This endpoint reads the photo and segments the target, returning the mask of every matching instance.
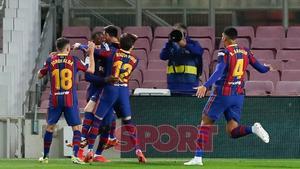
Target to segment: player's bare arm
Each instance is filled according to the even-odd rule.
[[[88,51],[90,62],[89,66],[87,70],[87,72],[91,73],[93,74],[95,70],[95,66],[94,55],[95,44],[93,42],[89,42],[88,45]]]

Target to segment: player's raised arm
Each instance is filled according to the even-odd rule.
[[[90,60],[88,61],[90,61],[89,66],[86,72],[92,73],[92,75],[95,71],[95,65],[94,56],[95,44],[93,42],[89,42],[88,46],[89,46],[88,50],[89,58]]]
[[[254,57],[252,52],[250,50],[248,53],[249,61],[250,65],[254,68],[261,73],[265,73],[269,71],[273,71],[274,70],[271,65],[267,64],[262,64]]]

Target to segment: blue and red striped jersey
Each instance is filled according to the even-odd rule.
[[[116,51],[116,52],[113,59],[112,74],[115,77],[119,78],[119,83],[124,84],[128,84],[129,78],[132,72],[136,67],[138,62],[137,58],[135,57],[130,53],[121,49],[120,49]]]
[[[213,94],[216,95],[230,96],[231,95],[243,95],[244,93],[245,76],[247,67],[249,64],[251,65],[260,72],[264,73],[269,71],[269,67],[260,64],[255,58],[250,50],[239,46],[237,44],[233,44],[226,47],[226,49],[221,50],[218,54],[218,64],[216,70],[213,74],[203,86],[210,87],[214,82],[213,90]]]
[[[77,57],[64,54],[58,54],[52,56],[48,58],[40,72],[43,75],[50,74],[50,82],[51,86],[50,99],[49,105],[56,107],[58,106],[71,107],[78,104],[77,94],[76,89],[77,89],[76,84],[76,77],[78,71],[80,70],[85,72],[87,69],[83,62],[79,59]]]

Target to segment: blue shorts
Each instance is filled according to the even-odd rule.
[[[91,100],[95,102],[97,102],[99,98],[99,96],[101,93],[103,89],[102,87],[98,87],[93,85],[90,85],[87,90],[87,94],[86,99],[88,103],[90,99]]]
[[[214,96],[210,96],[204,108],[202,113],[206,115],[211,119],[214,121],[218,120],[220,118],[221,114],[224,114],[226,120],[229,121],[233,119],[234,120],[239,123],[240,123],[241,116],[241,112],[243,105],[244,99],[244,95],[224,96],[218,96],[212,95]]]
[[[128,87],[118,86],[109,85],[105,86],[102,92],[99,105],[96,110],[95,117],[102,119],[108,114],[112,114],[114,108],[117,109],[117,110],[122,118],[126,118],[131,116],[131,109],[129,99],[129,91]]]
[[[57,107],[49,106],[47,116],[47,122],[49,125],[53,125],[57,123],[60,118],[62,114],[62,112],[64,112],[64,116],[68,125],[70,126],[74,126],[82,124],[81,123],[81,122],[78,105],[73,105],[72,107],[68,107],[58,106]]]

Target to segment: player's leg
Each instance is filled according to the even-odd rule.
[[[69,108],[66,107],[64,112],[64,116],[69,126],[72,126],[73,134],[72,145],[73,143],[73,154],[72,159],[73,163],[78,164],[84,164],[84,162],[79,158],[78,157],[78,152],[80,147],[81,137],[81,122],[79,110],[78,106],[76,104]]]
[[[122,123],[124,128],[127,132],[130,137],[131,141],[132,141],[133,145],[135,145],[136,152],[139,162],[144,163],[147,161],[144,155],[141,150],[139,145],[139,141],[137,137],[137,130],[135,125],[132,121],[131,116],[132,115],[131,110],[129,98],[129,91],[127,87],[119,87],[120,96],[118,100],[118,103],[120,107],[122,119]]]
[[[48,163],[48,162],[50,147],[52,143],[53,134],[55,126],[55,125],[58,121],[61,115],[61,108],[58,107],[56,108],[50,106],[48,109],[47,116],[47,125],[44,137],[44,152],[43,157],[40,157],[39,160],[42,163]]]
[[[269,137],[268,133],[264,130],[260,123],[256,123],[252,126],[241,125],[240,122],[241,112],[243,105],[244,100],[244,96],[228,96],[230,103],[231,101],[231,105],[224,113],[225,117],[227,121],[226,129],[227,133],[232,137],[230,138],[238,138],[254,133],[266,143],[270,142],[269,141]]]
[[[93,149],[95,141],[96,138],[99,132],[99,128],[103,120],[107,113],[112,112],[112,109],[115,102],[118,96],[118,92],[115,90],[113,86],[106,86],[104,90],[103,91],[100,101],[100,103],[97,108],[92,126],[89,132],[87,137],[88,139],[88,147],[89,151],[85,159],[86,162],[92,161],[93,157]]]
[[[120,144],[120,141],[115,137],[116,123],[116,117],[117,119],[116,115],[117,117],[116,113],[113,113],[112,122],[110,128],[108,141],[104,148],[104,149],[108,149],[115,146]],[[116,112],[116,109],[115,110]]]
[[[204,152],[204,148],[206,144],[210,144],[208,142],[208,138],[212,130],[211,126],[213,125],[216,120],[218,120],[221,114],[224,110],[226,106],[226,104],[222,96],[211,96],[208,100],[203,110],[202,115],[201,123],[198,129],[197,141],[197,145],[194,158],[183,164],[186,165],[203,165],[202,159]]]
[[[84,118],[82,128],[82,138],[85,139],[86,139],[86,137],[91,126],[94,119],[94,116],[93,111],[96,104],[96,102],[90,99],[85,108],[84,109]]]
[[[82,140],[86,140],[88,132],[89,132],[91,126],[94,119],[94,115],[93,111],[94,111],[100,94],[102,90],[98,89],[95,93],[94,92],[92,96],[88,97],[88,102],[85,108],[84,109],[84,118],[82,128]]]
[[[93,161],[96,162],[110,162],[110,160],[107,160],[102,154],[102,153],[104,149],[106,144],[107,144],[109,136],[110,126],[112,122],[113,116],[113,110],[110,111],[112,112],[108,112],[104,118],[102,123],[99,129],[99,136],[100,134],[98,146],[96,151],[94,157]]]

